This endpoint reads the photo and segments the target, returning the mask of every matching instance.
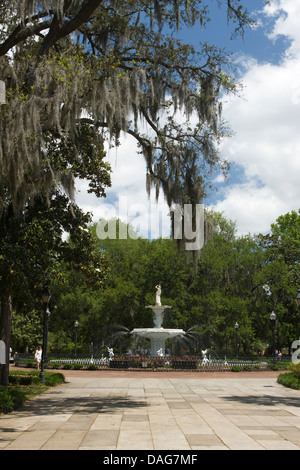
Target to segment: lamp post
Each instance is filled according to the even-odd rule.
[[[41,364],[41,369],[40,378],[41,382],[45,383],[45,377],[44,368],[46,361],[47,355],[47,351],[48,329],[48,321],[50,316],[50,312],[48,308],[48,306],[51,296],[48,286],[45,286],[43,290],[41,295],[44,306],[44,318],[43,339],[42,353]]]
[[[238,334],[239,324],[236,322],[234,326],[234,327],[236,331],[236,358],[238,358]]]
[[[77,336],[78,328],[79,324],[77,320],[76,320],[74,324],[75,332],[75,342],[74,355],[74,359],[76,359],[77,355]]]
[[[274,311],[272,311],[271,315],[270,313],[270,318],[272,327],[273,339],[273,351],[274,363],[275,361],[275,329],[276,315]]]

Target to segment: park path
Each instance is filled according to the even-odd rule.
[[[67,383],[54,388],[31,400],[22,408],[9,414],[0,416],[0,450],[147,450],[189,451],[206,450],[300,450],[300,392],[284,387],[276,382],[278,373],[272,372],[242,373],[152,372],[108,371],[64,371]]]

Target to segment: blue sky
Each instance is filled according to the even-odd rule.
[[[220,144],[221,155],[232,163],[228,181],[224,182],[221,175],[214,175],[214,184],[218,191],[210,195],[204,202],[207,207],[222,212],[224,216],[236,222],[238,234],[266,233],[277,217],[300,207],[300,58],[300,2],[295,0],[272,0],[267,8],[262,0],[243,0],[244,4],[257,20],[257,28],[245,31],[245,36],[230,40],[232,27],[227,26],[225,10],[216,8],[217,1],[213,2],[214,19],[205,30],[180,31],[180,37],[196,46],[199,41],[206,41],[233,51],[243,88],[242,96],[224,100],[223,118],[228,121],[234,136]],[[145,187],[145,164],[142,157],[136,153],[136,143],[128,137],[123,139],[121,147],[116,151],[110,151],[108,157],[113,169],[112,186],[108,191],[108,198],[101,201],[86,193],[87,184],[78,183],[77,203],[85,210],[93,212],[95,222],[101,217],[120,216],[118,202],[121,195],[127,201],[127,218],[142,236],[167,236],[169,232],[169,211],[162,196],[156,205],[153,196],[148,200]],[[124,214],[126,209],[123,203]]]
[[[238,54],[245,53],[256,58],[258,61],[266,61],[274,63],[278,62],[282,54],[286,49],[288,40],[283,36],[278,38],[275,45],[267,38],[266,33],[271,32],[274,25],[274,19],[269,18],[260,14],[264,7],[264,0],[243,0],[242,3],[251,14],[251,18],[258,21],[260,25],[254,30],[246,27],[244,37],[238,35],[232,38],[233,27],[232,23],[227,24],[227,15],[226,2],[223,1],[222,5],[218,6],[217,0],[210,2],[210,9],[214,19],[208,23],[203,31],[199,31],[197,27],[192,30],[186,28],[177,35],[197,48],[199,41],[207,41],[221,48],[225,47],[229,52],[233,52]]]

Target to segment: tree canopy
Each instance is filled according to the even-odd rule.
[[[284,252],[289,255],[289,244],[284,247],[278,257],[276,243],[270,245],[270,234],[284,228],[286,237],[293,237],[298,221],[298,213],[287,214],[278,218],[269,235],[237,237],[235,224],[218,213],[211,211],[209,215],[214,221],[212,235],[202,250],[196,271],[193,263],[188,264],[183,253],[178,253],[172,239],[149,240],[138,237],[134,239],[96,239],[96,225],[89,227],[98,249],[105,258],[110,268],[106,281],[101,290],[90,288],[81,272],[70,272],[65,263],[60,267],[64,284],[60,279],[53,281],[53,294],[57,308],[53,312],[50,322],[51,339],[50,343],[52,351],[65,351],[68,345],[74,348],[74,321],[79,321],[78,340],[81,349],[86,350],[92,341],[95,348],[110,347],[123,352],[133,347],[132,336],[127,334],[134,328],[153,327],[152,312],[144,307],[155,303],[155,287],[159,282],[162,286],[162,303],[173,307],[165,316],[163,326],[167,328],[180,328],[189,333],[181,346],[188,352],[201,354],[201,349],[211,348],[215,353],[225,355],[235,354],[235,323],[239,323],[239,352],[244,355],[257,354],[264,351],[271,353],[272,333],[270,322],[270,314],[274,309],[276,313],[276,349],[288,351],[292,343],[300,335],[300,312],[294,301],[298,285],[294,272],[300,268],[296,259],[291,263],[289,256],[280,256]],[[117,230],[123,222],[117,221]],[[174,343],[173,352],[178,347]]]
[[[1,107],[0,135],[1,139],[0,153],[1,177],[0,210],[5,209],[9,203],[18,211],[34,195],[51,193],[53,184],[61,184],[72,195],[75,163],[81,165],[80,133],[83,124],[88,124],[95,145],[102,145],[104,135],[117,143],[120,132],[129,133],[137,139],[147,163],[147,187],[156,186],[157,193],[161,186],[169,202],[183,203],[187,202],[198,203],[205,192],[206,178],[204,168],[216,165],[227,166],[218,153],[216,143],[228,132],[220,116],[220,90],[235,91],[234,77],[229,74],[229,55],[212,44],[202,43],[199,51],[175,38],[173,33],[182,25],[191,26],[198,23],[200,29],[211,18],[208,7],[199,0],[150,1],[146,0],[58,0],[52,1],[2,1],[0,14],[3,25],[0,31],[0,76],[6,82],[7,104]],[[52,142],[62,139],[73,147],[73,159],[63,169],[57,160],[48,158],[49,132]],[[252,22],[239,0],[227,0],[228,19],[233,22],[236,31],[241,31]],[[149,126],[146,134],[140,124],[141,120]],[[91,189],[97,191],[93,183]]]

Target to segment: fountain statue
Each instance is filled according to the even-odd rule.
[[[113,348],[111,348],[107,347],[107,348],[109,355],[109,360],[112,360],[114,356]]]
[[[161,357],[165,355],[165,343],[166,339],[174,337],[181,335],[185,335],[184,330],[180,329],[166,329],[162,327],[164,317],[164,313],[166,309],[171,309],[172,307],[168,305],[161,305],[161,286],[159,283],[156,287],[156,298],[155,305],[146,306],[146,308],[152,309],[154,316],[154,328],[138,328],[134,329],[131,333],[135,335],[147,338],[151,340],[151,346],[150,355],[153,356],[161,356]]]
[[[207,357],[207,350],[202,350],[202,354],[203,358],[201,364],[202,365],[208,365],[210,361],[209,360]]]
[[[156,288],[157,289],[156,294],[156,306],[161,306],[161,286],[159,285],[157,285]]]

